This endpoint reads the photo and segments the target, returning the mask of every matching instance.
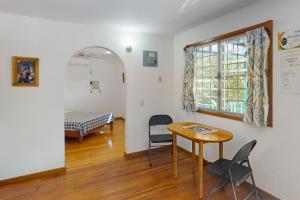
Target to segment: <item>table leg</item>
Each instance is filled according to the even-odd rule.
[[[196,142],[192,141],[192,162],[193,172],[195,172],[195,143]]]
[[[223,142],[219,142],[219,159],[223,159]]]
[[[177,158],[177,138],[175,133],[173,133],[173,174],[174,178],[177,178],[178,174],[177,176],[178,173],[177,172],[177,167],[178,163]]]
[[[198,176],[199,182],[199,196],[201,200],[203,199],[203,142],[199,142],[199,178]]]
[[[111,122],[110,125],[111,134],[113,135],[113,132],[114,122]]]
[[[113,131],[114,123],[115,122],[111,122],[110,125],[110,130]]]

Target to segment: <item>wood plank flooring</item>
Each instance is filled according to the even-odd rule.
[[[78,143],[78,139],[72,138],[66,138],[65,151],[66,163],[66,167],[69,168],[79,167],[102,163],[119,158],[123,158],[124,154],[124,145],[125,141],[124,132],[124,121],[120,119],[121,120],[116,120],[114,127],[113,132],[111,132],[109,124],[101,129],[101,133],[92,133],[84,137],[82,143]]]
[[[113,136],[105,135],[99,136],[97,135],[84,138],[82,145],[75,141],[67,141],[66,145],[67,167],[68,165],[67,173],[52,177],[46,177],[15,184],[0,187],[0,199],[5,200],[107,200],[194,200],[198,199],[197,190],[197,174],[192,174],[192,162],[189,154],[180,150],[178,155],[179,159],[178,179],[173,179],[172,168],[172,159],[170,151],[165,151],[153,154],[153,167],[149,167],[148,156],[143,156],[135,159],[125,160],[123,156],[124,134],[120,132],[125,129],[122,121],[117,121]],[[224,191],[220,191],[210,198],[213,200],[226,200],[232,199],[231,192],[231,188],[227,186]],[[204,189],[205,195],[214,184],[216,180],[211,176],[205,173],[204,176]],[[250,189],[246,186],[240,186],[237,190],[240,198]],[[108,141],[110,138],[112,142],[112,147]],[[119,134],[117,130],[120,130]],[[250,198],[251,200],[256,198]]]

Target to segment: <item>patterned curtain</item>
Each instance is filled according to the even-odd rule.
[[[268,51],[270,44],[270,40],[266,31],[263,27],[255,30],[246,33],[247,37],[248,56],[247,67],[247,95],[246,110],[244,116],[244,120],[246,123],[254,125],[258,127],[263,127],[267,126],[267,120],[269,109],[268,86]]]
[[[183,109],[189,112],[193,112],[196,111],[195,105],[194,88],[194,83],[195,65],[195,61],[194,48],[187,48],[185,51],[185,67],[184,71],[183,88],[183,100],[182,98]]]

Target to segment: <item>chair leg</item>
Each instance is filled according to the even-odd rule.
[[[222,191],[224,191],[224,189],[228,182],[228,180],[225,180],[221,188]]]
[[[149,166],[152,167],[152,155],[151,148],[151,144],[149,141]]]
[[[255,193],[256,197],[256,200],[260,200],[258,192],[254,179],[253,174],[251,174],[251,178]]]
[[[171,151],[171,155],[173,155],[173,140],[172,142]]]
[[[237,198],[234,184],[232,178],[230,170],[229,171],[229,175],[232,188],[234,197],[234,200],[237,200]]]
[[[219,179],[216,185],[210,190],[205,199],[206,200],[208,200],[211,196],[213,193],[222,188],[224,188],[227,183],[225,180],[224,183],[220,183],[222,182],[222,178],[219,178]]]
[[[254,179],[253,172],[251,174],[251,178],[254,191],[256,196],[256,200],[260,200],[258,192]],[[252,169],[248,158],[247,163],[249,168]]]
[[[233,189],[234,200],[237,200],[236,191],[235,193],[235,188],[232,182],[231,181],[232,191]]]

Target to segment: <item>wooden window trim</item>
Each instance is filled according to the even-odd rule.
[[[234,114],[226,113],[215,111],[202,109],[198,109],[197,113],[198,112],[199,113],[215,116],[224,118],[238,121],[243,121],[243,116],[238,114]]]
[[[267,122],[267,126],[269,127],[273,127],[273,20],[268,20],[268,21],[258,24],[245,28],[235,31],[218,36],[204,41],[198,42],[191,44],[185,46],[184,49],[185,50],[190,47],[195,47],[216,42],[223,40],[229,39],[236,36],[244,34],[249,31],[264,27],[266,30],[270,39],[270,46],[268,52],[268,85],[269,107],[269,112]],[[210,110],[199,109],[197,112],[210,115],[221,117],[225,118],[239,121],[243,121],[243,117],[239,115],[230,114],[226,113],[210,111]]]

